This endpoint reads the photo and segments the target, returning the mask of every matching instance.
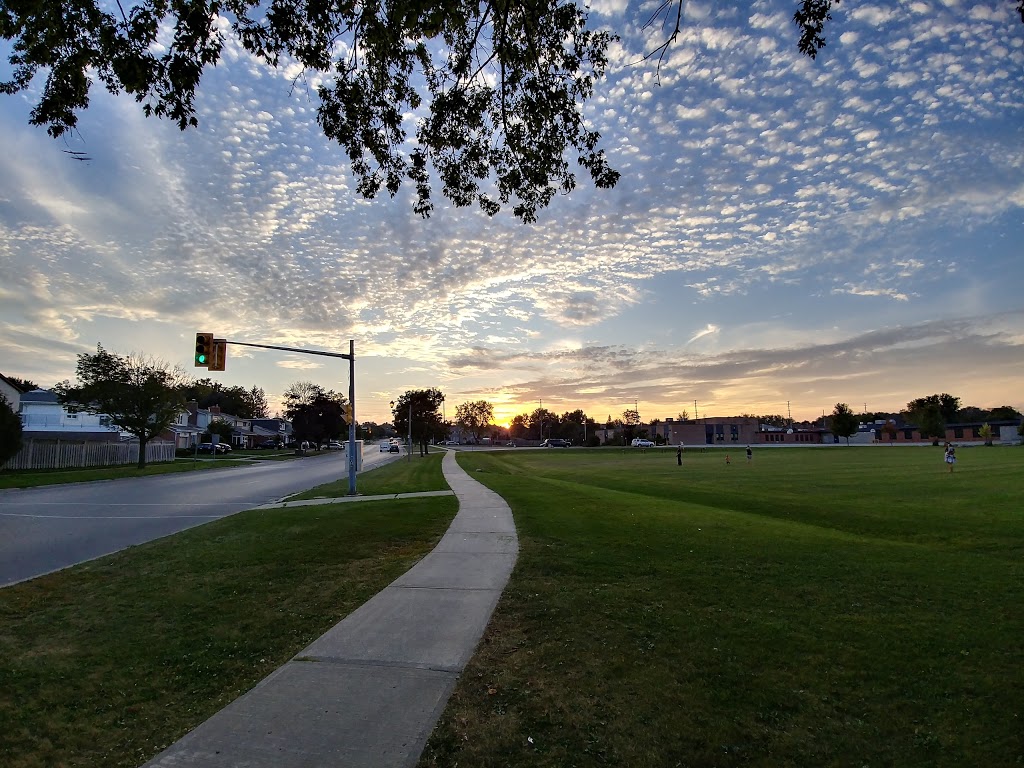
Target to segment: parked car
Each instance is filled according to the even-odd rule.
[[[200,443],[197,448],[198,452],[214,454],[225,454],[232,450],[230,445],[225,443],[219,443],[215,445],[209,442],[204,443]]]
[[[320,445],[320,450],[344,450],[344,445],[341,441],[335,440],[331,440],[327,442]]]
[[[542,440],[541,447],[569,447],[569,443],[563,439],[554,439],[550,438],[543,441]]]
[[[655,446],[654,442],[644,438],[636,438],[631,443],[632,447],[637,447],[646,448]]]
[[[273,440],[269,440],[261,443],[256,446],[257,449],[280,449],[284,447],[283,443],[279,441]]]
[[[508,447],[517,447],[517,443],[513,440],[508,441],[504,444]]]

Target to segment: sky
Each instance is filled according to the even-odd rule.
[[[842,401],[856,411],[898,411],[912,398],[948,391],[967,405],[1024,407],[1024,31],[1013,0],[842,2],[826,32],[828,44],[815,62],[797,53],[792,0],[728,4],[684,2],[683,31],[659,67],[642,56],[662,42],[666,30],[643,27],[655,6],[599,0],[591,5],[591,25],[616,31],[607,73],[584,112],[622,178],[613,190],[595,190],[584,177],[572,195],[557,197],[533,225],[442,203],[427,221],[414,214],[409,193],[366,201],[357,195],[341,149],[324,138],[315,122],[316,98],[291,67],[269,68],[230,42],[220,65],[205,74],[197,100],[199,127],[188,131],[143,115],[135,101],[96,90],[74,136],[56,141],[28,123],[33,93],[0,97],[0,372],[49,386],[74,376],[77,355],[97,348],[145,354],[230,385],[263,387],[274,411],[291,383],[304,380],[347,393],[348,361],[230,345],[224,373],[193,367],[194,333],[203,330],[232,341],[345,352],[354,340],[357,420],[388,421],[389,403],[407,390],[438,387],[449,419],[462,402],[488,400],[499,424],[541,406],[557,413],[582,409],[600,422],[635,406],[642,419],[770,413],[812,420]],[[1,40],[0,80],[11,73]],[[64,150],[84,151],[92,160],[77,163]]]

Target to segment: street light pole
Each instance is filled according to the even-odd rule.
[[[349,399],[351,410],[351,414],[349,426],[348,467],[349,495],[353,496],[357,495],[356,482],[357,461],[356,450],[356,427],[354,361],[354,340],[350,340],[350,348],[348,357],[350,365]]]
[[[408,460],[411,462],[412,454],[412,399],[410,396],[409,405],[408,442],[409,448],[409,456]]]

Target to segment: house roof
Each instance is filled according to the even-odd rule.
[[[55,403],[59,402],[58,396],[50,390],[37,389],[30,392],[22,394],[20,399],[22,403],[34,402],[47,403]]]

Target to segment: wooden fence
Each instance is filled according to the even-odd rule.
[[[7,470],[40,469],[56,469],[137,464],[139,456],[139,442],[114,443],[110,442],[62,440],[28,440],[23,441],[22,449],[1,468]],[[175,445],[169,442],[149,442],[146,448],[146,463],[174,460],[175,455]]]

